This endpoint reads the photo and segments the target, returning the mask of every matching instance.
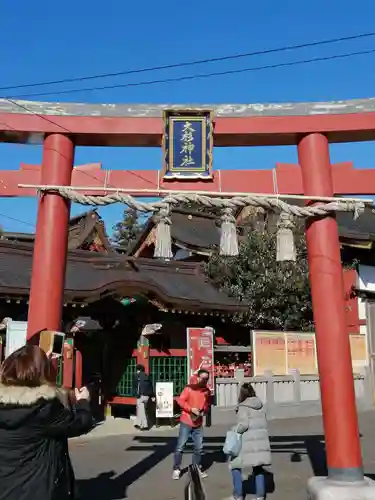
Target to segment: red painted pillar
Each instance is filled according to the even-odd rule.
[[[141,335],[140,339],[138,343],[137,356],[137,364],[140,364],[144,366],[145,370],[145,371],[148,375],[150,372],[150,350],[148,338],[142,335]]]
[[[346,331],[342,270],[337,224],[334,215],[308,222],[306,232],[309,269],[314,316],[324,425],[328,471],[330,478],[345,481],[359,480],[363,478],[363,472],[352,368],[349,338]],[[305,195],[326,196],[333,196],[333,186],[328,139],[323,134],[309,134],[298,143],[298,155],[301,168]]]
[[[82,386],[83,370],[83,361],[82,354],[81,350],[77,348],[75,351],[75,382],[74,387],[77,388],[81,388]]]
[[[68,226],[70,210],[70,202],[56,194],[45,193],[39,202],[38,215],[34,248],[28,319],[28,341],[32,338],[35,333],[45,328],[60,331],[61,323],[67,252]],[[74,152],[74,144],[69,137],[59,134],[50,134],[44,140],[41,180],[41,184],[58,185],[70,185],[73,166]]]
[[[63,369],[62,384],[64,388],[69,389],[73,389],[74,368],[73,364],[74,364],[74,339],[68,339],[68,341],[64,342],[63,355]]]

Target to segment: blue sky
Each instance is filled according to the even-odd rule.
[[[252,2],[241,0],[231,4],[218,0],[192,0],[182,3],[170,0],[134,2],[111,0],[105,3],[94,0],[66,0],[62,3],[43,0],[36,2],[3,0],[1,4],[0,57],[0,87],[168,64],[278,47],[374,31],[375,3],[367,0],[358,0],[354,3],[347,0],[317,0],[313,2],[289,1]],[[243,103],[336,100],[375,96],[375,53],[346,59],[212,78],[145,86],[45,97],[39,99],[84,102],[222,103],[237,102]],[[215,71],[222,71],[371,49],[375,48],[375,37],[356,41],[193,67],[127,76],[39,89],[44,91],[142,81]],[[104,169],[159,169],[161,165],[160,149],[118,148],[77,148],[75,164],[102,162]],[[273,168],[276,162],[296,162],[297,155],[295,147],[218,149],[214,153],[214,168],[240,169]],[[0,203],[0,225],[9,231],[34,231],[36,219],[36,199],[2,199]],[[333,162],[353,160],[357,168],[375,168],[375,143],[331,145],[331,158]],[[1,169],[17,169],[20,163],[41,163],[41,146],[0,144]],[[113,206],[100,210],[108,229],[121,218],[122,206]],[[72,207],[73,214],[83,211],[83,207]],[[6,91],[8,96],[27,91]]]

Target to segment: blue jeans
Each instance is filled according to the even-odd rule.
[[[182,454],[186,445],[191,437],[193,444],[193,465],[200,466],[202,453],[203,449],[203,432],[202,427],[193,428],[182,422],[180,423],[178,440],[176,450],[174,456],[174,469],[180,469],[182,460]]]
[[[257,498],[264,498],[266,493],[265,488],[265,477],[262,469],[258,467],[253,467],[253,475],[255,479],[255,492]],[[233,497],[238,498],[243,497],[243,492],[242,473],[241,469],[232,469],[233,493]]]

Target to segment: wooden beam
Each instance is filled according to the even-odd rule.
[[[34,138],[47,133],[67,133],[73,136],[74,142],[77,146],[127,146],[160,147],[162,142],[163,126],[162,112],[167,109],[212,109],[215,123],[214,138],[214,146],[234,146],[289,145],[296,144],[302,135],[315,132],[326,134],[330,142],[346,142],[370,140],[375,139],[375,98],[335,102],[311,103],[254,104],[230,104],[197,106],[161,105],[58,103],[0,100],[0,142],[26,143]]]
[[[237,192],[249,191],[255,193],[275,193],[274,183],[275,175],[272,170],[222,170],[214,171],[214,178],[209,181],[182,181],[174,180],[162,181],[159,170],[102,170],[100,162],[73,168],[72,185],[81,186],[104,187],[102,192],[87,191],[86,194],[107,194],[106,187],[124,189],[129,190],[129,194],[139,196],[139,189],[151,190],[146,195],[152,197],[158,196],[159,189],[186,191]],[[334,191],[336,195],[373,195],[375,183],[375,169],[355,169],[352,162],[333,164],[333,173]],[[21,169],[16,171],[4,170],[0,171],[0,197],[32,196],[36,195],[35,189],[22,189],[17,186],[21,184],[41,184],[40,166],[34,165],[21,164]],[[302,180],[299,165],[278,163],[275,168],[278,191],[281,194],[303,195]]]

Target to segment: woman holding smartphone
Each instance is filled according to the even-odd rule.
[[[75,391],[75,402],[71,405],[65,392],[56,387],[56,371],[51,360],[39,346],[26,345],[13,353],[1,364],[0,373],[0,500],[66,500],[75,498],[74,476],[68,450],[68,437],[75,437],[88,432],[91,428],[93,423],[89,402],[89,393],[86,387]]]

